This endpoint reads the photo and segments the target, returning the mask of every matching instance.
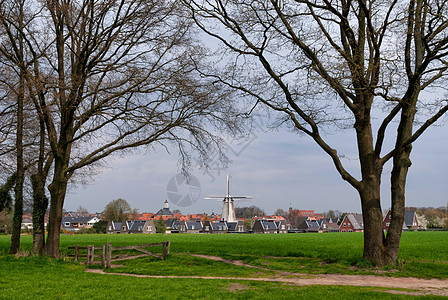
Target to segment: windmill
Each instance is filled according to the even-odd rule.
[[[223,221],[231,222],[235,222],[236,220],[235,210],[234,203],[235,200],[252,199],[252,196],[231,196],[230,189],[231,191],[231,176],[227,174],[227,194],[225,197],[213,196],[205,197],[205,199],[222,200],[223,202],[223,208],[221,217]]]

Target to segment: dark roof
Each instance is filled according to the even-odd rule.
[[[120,231],[121,230],[122,222],[117,222],[111,221],[112,229],[112,230],[116,231]]]
[[[128,223],[128,227],[130,231],[139,232],[141,232],[142,231],[145,224],[145,221],[127,221]]]
[[[227,222],[228,230],[231,231],[236,231],[237,229],[238,222]]]
[[[202,230],[202,228],[203,226],[201,221],[195,221],[193,222],[186,222],[187,230]]]
[[[175,221],[175,219],[168,219],[163,221],[165,222],[167,228],[171,228],[173,224]]]
[[[319,228],[320,226],[318,222],[314,220],[315,221],[307,221],[308,228]]]
[[[211,222],[210,225],[212,230],[217,231],[224,231],[228,229],[227,224],[227,222],[219,221],[221,222]]]
[[[174,229],[179,229],[180,222],[179,220],[175,220],[171,225],[171,228]]]
[[[318,221],[321,226],[323,225],[321,224],[329,224],[336,223],[338,222],[338,218],[330,219],[332,218],[324,218],[326,219],[321,219]]]
[[[278,228],[278,227],[275,221],[265,220],[260,220],[261,224],[265,230],[277,230]]]
[[[404,222],[406,226],[410,227],[411,225],[412,227],[414,223],[415,211],[406,211],[405,214],[405,218]]]
[[[168,209],[170,208],[163,208],[159,210],[156,214],[156,216],[173,216],[173,213]]]

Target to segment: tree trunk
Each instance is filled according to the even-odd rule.
[[[17,120],[16,139],[16,149],[17,153],[16,157],[17,179],[15,187],[15,198],[13,222],[12,226],[13,226],[11,241],[10,254],[14,254],[18,253],[20,246],[20,239],[23,210],[23,195],[24,173],[23,150],[23,124],[24,88],[24,73],[21,69],[19,76],[19,83],[17,99],[17,109],[16,116]],[[20,37],[19,43],[23,54],[23,50],[22,39]]]
[[[53,180],[49,187],[51,197],[50,200],[50,209],[48,229],[48,236],[45,248],[45,254],[51,256],[59,259],[60,230],[62,218],[62,214],[68,180],[65,175],[67,163],[60,159],[55,159],[55,172],[53,176]]]
[[[23,184],[24,180],[23,173],[19,176],[19,169],[18,171],[17,180],[15,188],[15,198],[14,211],[12,229],[11,243],[10,250],[9,254],[14,254],[18,253],[20,246],[20,240],[21,228],[23,212]]]
[[[364,243],[363,258],[379,266],[385,265],[385,259],[384,255],[385,251],[384,242],[384,235],[382,227],[383,218],[380,200],[380,180],[379,176],[372,176],[372,180],[363,183],[363,187],[359,193],[360,195],[362,208],[364,227]]]
[[[51,155],[46,164],[45,163],[45,124],[43,118],[39,115],[40,133],[40,138],[39,153],[37,173],[32,175],[31,178],[33,193],[33,253],[39,255],[43,255],[45,248],[45,215],[48,205],[48,199],[45,193],[45,185],[52,159]]]
[[[45,194],[45,179],[44,174],[37,172],[39,173],[32,176],[33,194],[33,253],[41,256],[44,252],[45,242],[45,216],[46,210],[48,206],[48,200]]]
[[[357,189],[360,196],[364,226],[364,243],[363,258],[381,267],[386,264],[385,256],[384,233],[382,227],[383,218],[381,206],[381,180],[382,166],[379,160],[378,154],[374,150],[372,129],[370,121],[370,109],[359,110],[354,128],[357,133],[358,150],[361,169],[362,181]],[[362,95],[358,98],[360,103],[372,103],[373,99],[373,95]]]

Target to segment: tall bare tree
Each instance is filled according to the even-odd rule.
[[[23,70],[30,97],[34,102],[38,118],[45,127],[46,138],[51,152],[48,162],[53,164],[50,183],[48,187],[50,194],[50,215],[45,253],[55,257],[59,257],[59,236],[63,205],[69,181],[78,170],[95,167],[107,156],[141,146],[172,143],[178,147],[183,165],[188,166],[190,149],[196,149],[206,164],[208,151],[212,144],[220,146],[220,139],[208,132],[212,125],[223,126],[232,131],[237,129],[231,119],[237,115],[232,112],[233,108],[224,101],[229,96],[226,91],[213,85],[213,81],[201,76],[196,70],[204,54],[203,48],[197,46],[190,33],[191,22],[178,2],[145,0],[117,1],[61,1],[55,0],[39,1],[29,0],[28,5],[33,13],[22,31],[27,60],[22,64],[15,59],[17,47],[1,47],[3,55]],[[3,28],[7,31],[14,27],[14,22],[3,14]],[[8,43],[15,45],[12,37]]]
[[[342,0],[260,0],[246,1],[236,0],[220,1],[184,0],[197,24],[205,33],[219,41],[226,54],[229,72],[218,74],[203,69],[204,74],[210,76],[280,114],[281,121],[312,139],[331,159],[340,176],[356,190],[360,197],[365,227],[363,257],[379,265],[394,264],[397,260],[404,214],[406,177],[411,163],[410,156],[413,142],[430,126],[442,117],[448,109],[446,94],[448,61],[448,2],[444,0],[396,0],[392,1],[364,0],[360,1]],[[358,154],[359,170],[354,175],[346,168],[344,160],[322,132],[333,128],[352,130]],[[386,236],[382,229],[382,211],[380,201],[381,175],[387,162],[391,162],[390,191],[392,222]]]

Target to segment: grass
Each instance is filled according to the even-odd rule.
[[[320,258],[336,262],[351,264],[357,263],[362,257],[363,237],[362,233],[330,233],[328,234],[286,234],[246,235],[213,235],[195,234],[145,235],[141,234],[127,235],[77,235],[73,236],[61,235],[61,253],[67,252],[67,246],[94,244],[99,246],[110,241],[115,246],[133,245],[164,241],[170,238],[172,252],[181,253],[197,253],[221,256],[232,255],[252,255],[263,256]],[[402,237],[399,260],[415,260],[433,262],[442,262],[447,260],[448,254],[448,232],[404,232]],[[10,244],[10,236],[2,235],[0,239],[0,253],[7,254]],[[22,236],[21,243],[21,251],[29,251],[32,247],[32,236]]]
[[[162,261],[148,256],[120,262],[123,266],[107,270],[114,273],[128,273],[142,275],[156,275],[175,276],[179,275],[186,276],[201,276],[236,277],[251,277],[263,275],[272,275],[276,273],[272,271],[264,271],[257,269],[233,265],[223,262],[182,254],[172,254],[164,261]]]
[[[113,246],[134,245],[171,240],[171,255],[164,261],[146,257],[120,262],[122,266],[115,268],[110,272],[146,275],[217,276],[226,277],[246,277],[269,276],[278,271],[312,274],[334,273],[351,274],[378,274],[390,276],[407,276],[429,278],[448,278],[448,232],[407,232],[403,234],[398,265],[380,269],[368,266],[362,260],[363,235],[357,233],[333,234],[232,235],[202,235],[184,234],[162,235],[89,235],[61,236],[61,255],[68,254],[68,247],[78,244],[82,246],[91,245],[99,246],[111,241]],[[301,287],[274,282],[260,282],[226,279],[221,280],[141,278],[85,273],[85,266],[66,261],[35,257],[15,257],[7,255],[10,243],[10,236],[0,236],[0,299],[68,299],[91,298],[95,299],[114,298],[138,298],[169,297],[177,299],[244,299],[253,298],[294,299],[312,296],[349,297],[353,299],[400,299],[408,296],[386,294],[380,288],[340,287],[327,287],[323,286]],[[206,254],[240,261],[269,270],[263,270],[232,265],[189,255],[185,253]],[[30,251],[32,244],[32,236],[22,236],[21,252]]]
[[[113,275],[103,275],[84,272],[84,267],[70,262],[45,258],[31,257],[19,257],[5,256],[0,258],[0,299],[7,299],[146,299],[157,298],[166,299],[298,299],[307,297],[331,297],[357,299],[409,299],[407,295],[396,295],[384,293],[385,289],[361,287],[315,286],[301,287],[273,282],[258,282],[227,280],[180,279],[138,278]],[[435,299],[438,297],[427,296],[416,298]]]

